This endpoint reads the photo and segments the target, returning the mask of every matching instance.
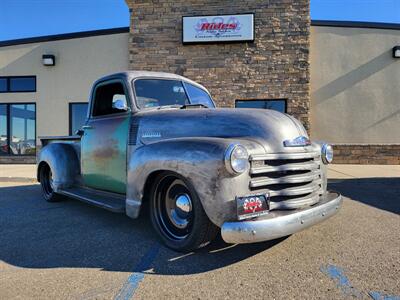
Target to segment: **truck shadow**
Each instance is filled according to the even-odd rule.
[[[164,247],[160,244],[146,215],[141,216],[138,220],[133,220],[121,214],[116,214],[96,208],[74,200],[69,199],[56,203],[48,203],[42,199],[40,185],[35,184],[0,187],[0,232],[1,236],[0,251],[0,260],[14,267],[31,268],[95,268],[107,271],[119,271],[132,272],[137,270],[146,254],[152,247],[157,246],[158,252],[153,273],[168,275],[201,273],[231,265],[247,259],[280,243],[283,239],[263,243],[244,245],[227,245],[220,238],[207,247],[195,253],[184,254],[175,252]]]
[[[340,192],[343,196],[362,203],[397,214],[400,214],[400,177],[388,177],[384,178],[380,177],[375,177],[371,178],[338,179],[330,179],[328,182],[328,188]]]

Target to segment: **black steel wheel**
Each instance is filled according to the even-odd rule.
[[[43,195],[46,201],[50,202],[54,202],[62,200],[61,199],[60,195],[59,195],[54,192],[53,177],[51,169],[46,163],[45,165],[41,166],[39,176],[40,181]]]
[[[179,251],[191,251],[206,245],[214,238],[218,232],[218,227],[213,224],[208,218],[194,189],[191,184],[180,175],[170,172],[166,172],[159,175],[156,179],[152,188],[151,197],[150,213],[152,222],[155,229],[165,244],[172,249]]]

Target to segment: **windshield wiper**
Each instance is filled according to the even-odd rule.
[[[158,106],[157,108],[158,110],[162,109],[171,108],[180,108],[184,105],[176,104],[171,104],[173,105],[168,105]]]
[[[194,103],[192,104],[187,104],[183,105],[180,107],[181,109],[194,108],[207,108],[209,107],[204,104],[200,103]]]

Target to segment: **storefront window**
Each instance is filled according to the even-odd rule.
[[[272,99],[268,100],[236,100],[235,107],[238,108],[249,108],[268,109],[275,110],[284,113],[286,113],[286,99]]]
[[[0,155],[4,155],[8,154],[8,148],[7,123],[7,105],[5,104],[0,104]]]
[[[69,112],[70,116],[70,135],[75,134],[76,131],[80,129],[82,125],[84,125],[86,118],[87,113],[88,105],[87,103],[70,103],[70,108]]]
[[[0,155],[35,155],[36,151],[36,113],[35,104],[0,104]]]

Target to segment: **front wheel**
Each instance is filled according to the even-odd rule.
[[[166,172],[159,175],[152,186],[150,212],[152,224],[163,241],[168,247],[178,251],[191,251],[205,246],[214,239],[218,232],[218,227],[213,224],[208,218],[204,210],[195,190],[192,186],[186,179],[179,175],[171,172]]]

